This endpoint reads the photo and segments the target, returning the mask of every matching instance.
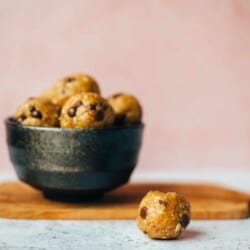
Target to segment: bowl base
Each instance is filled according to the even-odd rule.
[[[89,193],[65,194],[53,192],[44,191],[42,192],[44,197],[50,200],[62,202],[73,203],[92,202],[98,201],[99,200],[103,198],[104,194],[104,192],[93,192]]]

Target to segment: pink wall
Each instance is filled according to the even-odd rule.
[[[76,71],[84,71],[94,75],[100,82],[104,96],[121,90],[133,93],[139,97],[144,107],[144,120],[146,124],[146,130],[139,168],[184,167],[194,166],[198,168],[219,167],[231,168],[235,167],[246,168],[250,167],[250,2],[246,0],[212,0],[202,1],[198,0],[126,1],[108,0],[104,1],[92,0],[86,1],[46,0],[30,1],[9,0],[0,2],[0,121],[13,112],[16,106],[26,98],[35,95],[52,84],[59,76]],[[6,151],[4,126],[1,121],[0,128],[1,139],[0,144],[1,169],[11,168]]]

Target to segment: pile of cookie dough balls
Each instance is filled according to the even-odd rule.
[[[88,75],[80,73],[75,73],[64,77],[60,79],[49,89],[37,97],[30,98],[18,107],[12,121],[25,125],[30,126],[59,127],[66,128],[97,128],[115,126],[119,126],[137,124],[141,124],[142,114],[142,109],[140,104],[134,96],[128,94],[122,93],[115,94],[107,98],[102,97],[99,86],[95,79]]]

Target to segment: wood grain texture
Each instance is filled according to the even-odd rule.
[[[173,191],[178,193],[186,197],[190,201],[192,209],[192,219],[230,219],[247,218],[249,215],[249,205],[250,195],[249,195],[215,185],[205,184],[175,183],[134,183],[126,185],[108,194],[97,201],[85,203],[66,203],[53,201],[45,199],[41,193],[27,185],[20,182],[8,182],[0,184],[0,218],[7,218],[32,219],[135,219],[139,202],[146,192],[150,190]]]

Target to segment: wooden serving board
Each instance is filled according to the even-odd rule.
[[[0,184],[0,217],[5,218],[34,219],[135,219],[139,202],[146,192],[150,190],[169,191],[174,191],[184,196],[190,201],[192,209],[192,219],[228,219],[247,218],[249,215],[249,205],[250,195],[238,192],[214,185],[206,184],[174,183],[134,183],[126,185],[106,195],[98,201],[86,203],[67,203],[51,201],[43,197],[42,193],[21,182],[9,182]]]

